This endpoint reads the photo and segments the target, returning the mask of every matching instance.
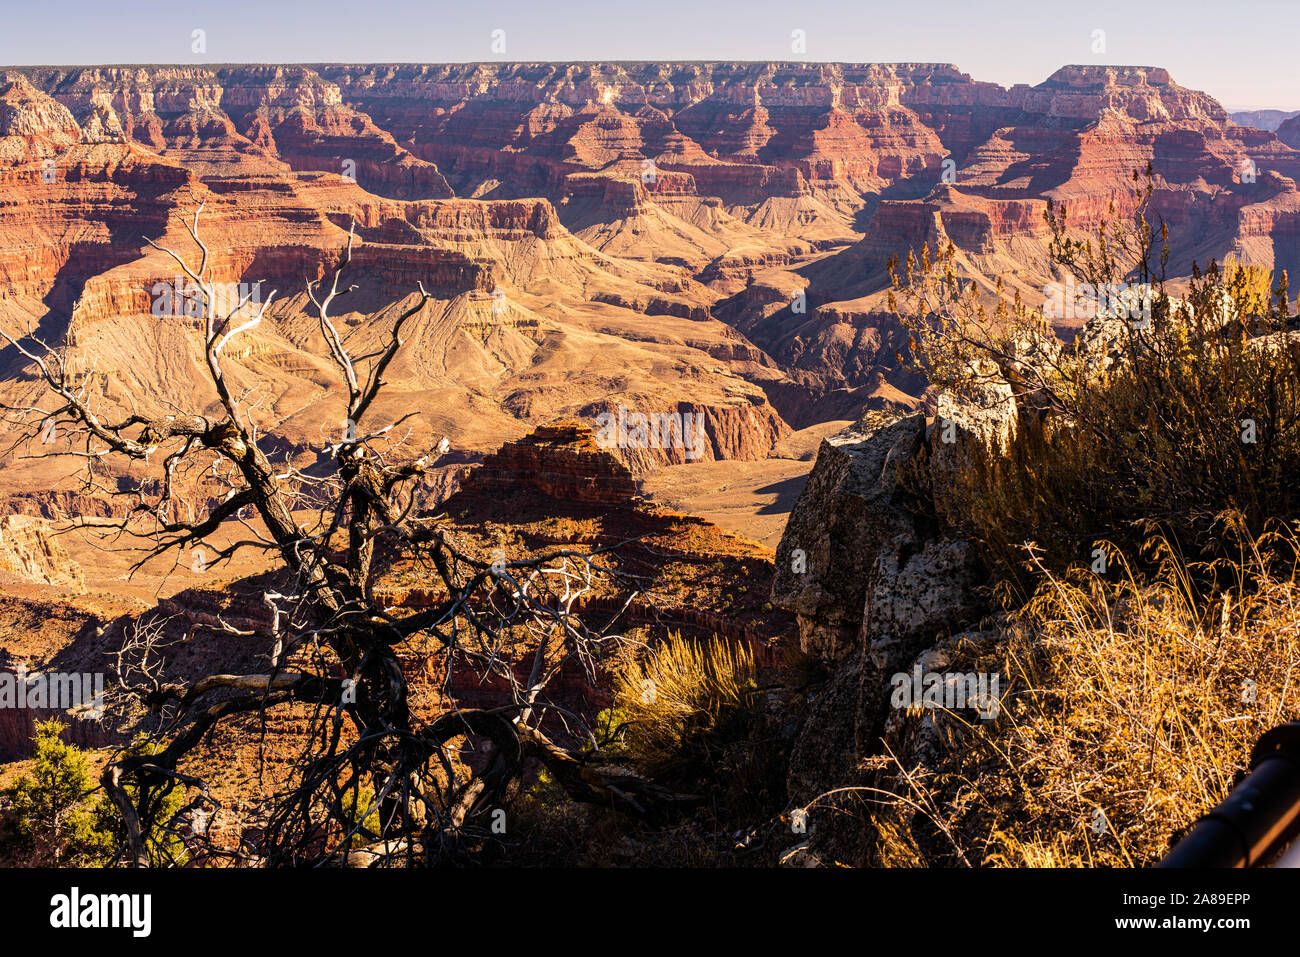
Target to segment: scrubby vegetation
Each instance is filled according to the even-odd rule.
[[[31,773],[22,775],[3,792],[5,810],[0,819],[0,833],[4,838],[6,863],[12,866],[105,866],[113,863],[123,837],[121,819],[92,777],[89,757],[82,749],[63,740],[64,724],[55,718],[36,725]],[[175,817],[183,802],[180,787],[169,787],[141,796],[131,784],[129,793],[151,810],[150,820],[157,821],[143,837],[151,866],[182,865],[187,857],[184,840],[176,830]],[[145,756],[153,747],[140,742],[126,752]]]
[[[1291,336],[1287,277],[1240,265],[1193,267],[1191,283],[1176,296],[1163,278],[1168,249],[1146,218],[1152,188],[1150,179],[1135,192],[1132,221],[1117,217],[1083,239],[1070,237],[1064,207],[1048,207],[1053,256],[1074,290],[1089,290],[1080,301],[1066,302],[1090,328],[1063,349],[1053,339],[1042,314],[998,289],[993,305],[973,284],[960,285],[952,246],[931,258],[926,250],[895,276],[917,359],[936,388],[968,396],[978,390],[989,361],[1011,385],[1022,414],[1009,448],[973,452],[971,464],[946,491],[946,518],[959,522],[981,544],[1003,579],[1018,584],[1020,601],[1033,589],[1024,572],[1023,544],[1036,542],[1046,565],[1058,572],[1092,555],[1097,540],[1106,539],[1136,555],[1149,537],[1160,534],[1198,558],[1218,555],[1224,514],[1236,513],[1257,536],[1271,520],[1300,518],[1300,348],[1300,335]],[[1149,301],[1149,316],[1135,308],[1144,297]]]
[[[752,655],[743,647],[721,639],[693,640],[671,632],[665,639],[625,663],[613,681],[613,702],[597,719],[598,754],[617,758],[686,796],[677,809],[649,827],[568,801],[545,772],[519,803],[524,838],[519,852],[538,855],[538,863],[604,864],[617,862],[679,866],[753,865],[771,863],[772,850],[758,833],[778,817],[785,801],[784,776],[788,740],[780,731],[780,716],[769,707],[769,695],[759,687]]]
[[[1151,298],[1149,317],[1134,311],[1131,297],[1093,318],[1072,345],[1054,344],[1044,319],[998,287],[995,300],[959,280],[953,250],[910,258],[896,274],[897,302],[912,329],[914,355],[937,389],[978,397],[989,371],[1011,385],[1019,411],[1009,445],[975,448],[943,493],[936,517],[980,544],[1005,611],[992,627],[948,644],[949,668],[1002,676],[1001,712],[992,722],[940,710],[891,722],[883,752],[860,766],[861,781],[820,798],[861,823],[867,862],[879,865],[1138,866],[1157,862],[1179,832],[1227,795],[1261,733],[1296,716],[1295,668],[1300,662],[1300,582],[1297,578],[1300,453],[1300,334],[1292,333],[1286,277],[1238,265],[1197,270],[1176,297],[1166,284],[1163,232],[1146,221],[1152,186],[1136,189],[1132,222],[1112,221],[1085,239],[1070,238],[1063,207],[1048,208],[1055,261],[1080,284],[1125,286]]]
[[[688,641],[676,632],[641,661],[632,661],[617,678],[614,689],[615,703],[607,720],[619,722],[627,750],[649,769],[659,773],[674,771],[680,773],[710,762],[718,745],[734,735],[754,710],[757,691],[752,655],[745,648],[718,639],[707,643]]]
[[[934,766],[904,768],[892,754],[874,760],[879,789],[839,795],[840,802],[865,811],[876,865],[1143,866],[1157,862],[1178,832],[1225,796],[1261,733],[1295,715],[1295,667],[1300,661],[1300,588],[1295,567],[1270,557],[1274,541],[1246,542],[1239,562],[1220,562],[1219,574],[1236,578],[1233,588],[1209,597],[1194,584],[1204,570],[1189,566],[1160,541],[1148,558],[1160,571],[1144,580],[1117,556],[1126,574],[1115,584],[1082,572],[1063,578],[1049,573],[1039,593],[993,642],[953,647],[952,668],[998,672],[1006,679],[999,717],[994,722],[968,721],[944,712],[934,716]],[[919,732],[920,718],[913,718],[902,734]]]

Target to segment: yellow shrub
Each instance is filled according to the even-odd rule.
[[[719,639],[695,642],[674,633],[639,662],[631,662],[616,679],[614,709],[627,724],[627,744],[629,751],[651,767],[662,770],[682,765],[703,756],[709,749],[711,736],[725,733],[730,725],[751,711],[756,693],[755,671],[752,656],[747,648]]]
[[[1224,798],[1261,733],[1300,714],[1294,668],[1300,660],[1300,586],[1294,565],[1278,570],[1263,550],[1248,546],[1245,558],[1233,566],[1234,588],[1208,598],[1197,595],[1190,569],[1170,551],[1161,549],[1159,575],[1147,585],[1130,576],[1114,584],[1084,573],[1071,580],[1051,576],[996,646],[957,648],[952,669],[999,671],[1006,691],[997,721],[968,723],[951,714],[935,714],[942,743],[940,764],[927,772],[895,766],[889,790],[912,803],[888,801],[877,813],[878,858],[896,858],[923,845],[929,863],[1058,866],[1140,866],[1155,863],[1167,849],[1172,836]],[[909,807],[922,803],[935,818],[915,832]]]

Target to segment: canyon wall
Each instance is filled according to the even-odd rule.
[[[39,517],[11,514],[0,518],[0,571],[34,583],[68,588],[74,592],[85,591],[82,568],[70,556],[47,521]]]
[[[198,252],[185,227],[200,207],[214,280],[277,294],[264,323],[229,350],[241,388],[267,387],[279,397],[264,426],[305,450],[339,427],[338,391],[303,287],[338,264],[352,227],[354,295],[339,318],[358,352],[373,350],[420,285],[433,296],[411,328],[382,415],[417,409],[411,454],[446,435],[458,450],[482,455],[542,424],[616,410],[697,412],[709,425],[704,459],[762,459],[787,431],[872,408],[916,407],[923,385],[895,359],[907,340],[888,306],[887,259],[918,247],[954,244],[961,273],[989,287],[999,275],[1032,306],[1052,279],[1043,213],[1049,200],[1063,201],[1077,230],[1133,208],[1133,170],[1153,166],[1156,208],[1169,226],[1175,273],[1227,255],[1277,269],[1300,269],[1300,156],[1286,120],[1277,133],[1232,122],[1212,96],[1180,86],[1158,66],[1065,66],[1039,84],[999,87],[944,64],[653,63],[482,63],[257,66],[39,67],[0,70],[0,324],[73,348],[72,362],[96,377],[107,410],[140,404],[216,409],[189,319],[160,310],[158,289],[175,288],[179,266],[152,242],[192,259]],[[17,401],[33,398],[33,382],[11,350],[0,350],[0,392]],[[675,449],[624,454],[633,471],[696,460]],[[9,472],[16,491],[49,490],[50,473],[26,468]]]

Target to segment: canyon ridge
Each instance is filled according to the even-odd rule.
[[[568,418],[594,426],[599,414],[692,415],[704,424],[700,448],[653,442],[618,450],[645,494],[701,511],[773,546],[819,440],[871,408],[918,409],[926,385],[896,358],[907,342],[886,302],[889,256],[954,243],[961,272],[990,290],[999,275],[1032,306],[1052,281],[1043,212],[1048,200],[1063,201],[1080,229],[1132,206],[1132,172],[1150,163],[1175,262],[1236,258],[1281,271],[1300,260],[1300,153],[1278,132],[1237,125],[1211,96],[1181,87],[1159,67],[1065,66],[1039,85],[996,86],[942,64],[612,63],[478,65],[165,66],[33,67],[0,69],[0,325],[61,345],[110,410],[160,414],[196,394],[201,364],[175,263],[145,240],[189,254],[195,250],[180,221],[203,203],[203,232],[218,280],[273,300],[264,323],[229,354],[232,379],[255,392],[264,431],[296,462],[311,463],[345,426],[302,288],[337,261],[355,222],[357,292],[341,319],[350,348],[375,348],[420,283],[435,297],[411,328],[379,415],[419,408],[408,442],[420,454],[448,438],[428,493],[449,494],[463,467],[541,425]],[[66,485],[55,467],[6,452],[4,512],[52,517],[112,510]],[[12,349],[0,350],[0,394],[16,405],[36,387]]]

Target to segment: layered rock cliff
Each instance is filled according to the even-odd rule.
[[[76,360],[99,376],[108,409],[139,401],[212,404],[189,325],[159,311],[158,289],[176,281],[177,266],[145,238],[192,256],[196,251],[177,219],[202,207],[216,281],[278,292],[265,324],[233,351],[244,386],[270,380],[282,403],[266,424],[304,447],[340,418],[301,285],[337,263],[349,223],[356,222],[354,310],[343,319],[364,353],[419,283],[436,295],[410,338],[388,411],[421,406],[417,445],[447,434],[458,448],[484,453],[544,422],[626,409],[703,414],[708,429],[704,459],[761,459],[786,431],[871,408],[914,407],[924,385],[895,361],[906,340],[887,307],[886,259],[922,245],[955,244],[962,272],[983,283],[998,275],[1033,305],[1049,280],[1042,213],[1049,198],[1066,202],[1078,229],[1132,206],[1132,170],[1154,164],[1157,208],[1169,225],[1176,269],[1228,255],[1274,268],[1300,268],[1300,153],[1272,132],[1232,123],[1211,96],[1181,87],[1159,67],[1066,66],[1038,85],[997,86],[939,64],[643,63],[21,68],[2,73],[0,97],[0,322],[76,348]],[[696,460],[679,450],[629,449],[624,460],[636,470]],[[30,385],[13,366],[0,389],[29,398]],[[134,360],[140,347],[162,358],[150,369]]]
[[[85,590],[84,575],[80,565],[71,559],[66,549],[53,532],[48,522],[42,518],[10,514],[0,519],[0,572],[6,572],[26,581],[68,588],[77,593]]]

